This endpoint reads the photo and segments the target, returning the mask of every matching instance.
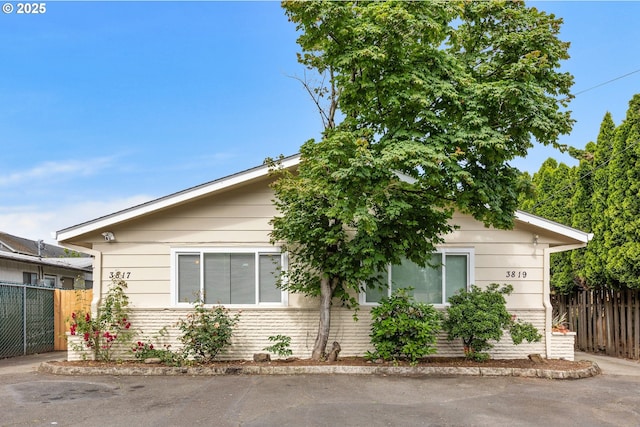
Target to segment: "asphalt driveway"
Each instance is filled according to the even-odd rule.
[[[640,376],[609,374],[578,380],[551,380],[507,377],[436,377],[420,378],[338,375],[179,377],[127,377],[105,376],[95,377],[59,376],[32,371],[9,373],[0,366],[0,426],[231,426],[536,426],[543,425],[566,426],[640,426]],[[628,369],[638,369],[640,365],[630,362]]]

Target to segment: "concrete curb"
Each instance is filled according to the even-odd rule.
[[[412,377],[417,376],[435,377],[440,376],[505,376],[552,379],[579,379],[592,377],[602,373],[596,362],[592,362],[591,366],[580,370],[568,371],[528,368],[464,367],[403,367],[381,366],[238,366],[212,367],[148,367],[144,366],[136,367],[83,367],[58,365],[43,361],[38,368],[39,372],[61,375],[80,375],[93,376],[102,375],[125,376],[204,376],[227,375],[306,375],[329,374],[400,376]]]

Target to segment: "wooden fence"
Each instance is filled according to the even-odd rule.
[[[600,289],[588,291],[579,291],[570,295],[552,297],[555,315],[565,313],[570,330],[576,332],[576,338],[575,345],[577,350],[595,353],[604,353],[611,356],[633,359],[640,359],[640,290],[617,290]]]
[[[54,308],[55,318],[54,331],[55,335],[54,350],[67,350],[66,332],[69,331],[69,320],[73,312],[83,311],[88,312],[90,311],[93,294],[93,290],[68,290],[56,289],[54,295]]]

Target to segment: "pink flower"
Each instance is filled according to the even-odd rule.
[[[90,321],[90,315],[91,314],[87,313],[85,315],[85,321],[88,322]]]
[[[75,320],[76,318],[76,314],[74,311],[71,316],[71,318]]]

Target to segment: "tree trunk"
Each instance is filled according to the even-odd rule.
[[[331,302],[333,294],[333,287],[330,278],[323,277],[321,280],[320,307],[320,317],[318,331],[311,357],[314,360],[320,360],[324,357],[330,329],[330,318]]]

